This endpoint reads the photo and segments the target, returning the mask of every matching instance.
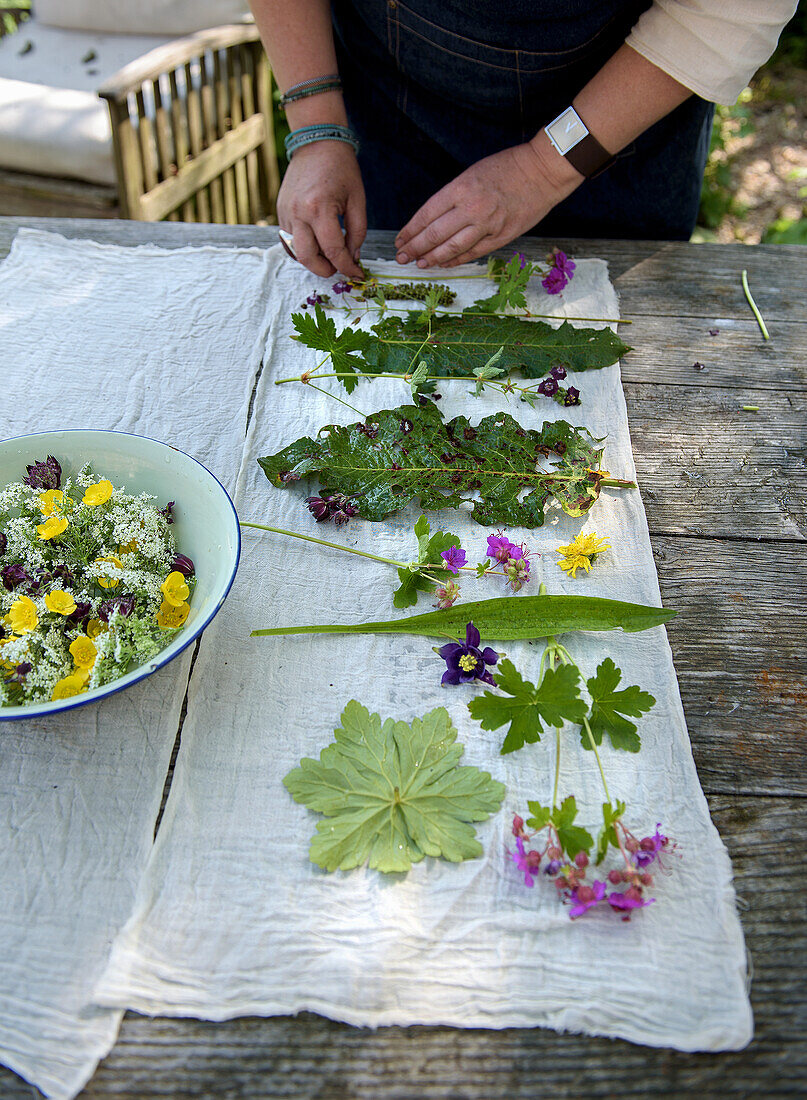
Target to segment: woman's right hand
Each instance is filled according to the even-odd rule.
[[[277,201],[278,221],[281,228],[292,234],[297,259],[314,274],[327,278],[337,271],[349,277],[362,279],[363,275],[358,265],[359,252],[367,231],[364,190],[357,158],[351,146],[341,141],[323,140],[301,147],[294,153],[282,182]],[[338,219],[341,214],[344,221],[344,236]]]

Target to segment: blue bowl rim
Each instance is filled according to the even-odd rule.
[[[67,435],[78,433],[102,436],[117,435],[146,440],[157,445],[179,453],[201,467],[219,486],[233,513],[236,535],[235,558],[231,574],[221,597],[205,619],[197,625],[178,649],[161,660],[162,651],[146,666],[141,674],[124,684],[115,681],[84,695],[76,696],[58,706],[51,704],[37,704],[24,708],[29,713],[3,714],[5,708],[0,707],[0,721],[34,720],[61,713],[93,703],[98,703],[140,682],[169,663],[200,637],[221,608],[233,584],[240,560],[241,546],[240,524],[235,506],[228,492],[219,479],[200,461],[179,448],[148,436],[106,429],[90,429],[74,428],[24,434],[0,440],[0,444],[12,443],[18,440],[34,439],[40,436]],[[53,709],[42,710],[37,708],[43,706]]]

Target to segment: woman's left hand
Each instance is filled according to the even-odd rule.
[[[541,221],[552,208],[569,194],[583,181],[583,177],[555,151],[542,131],[532,142],[510,148],[478,161],[431,197],[402,229],[396,239],[396,259],[401,263],[416,261],[419,267],[452,267],[472,260],[505,245]]]

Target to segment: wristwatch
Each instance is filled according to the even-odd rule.
[[[551,143],[560,155],[564,156],[574,168],[584,176],[590,178],[597,175],[611,165],[615,159],[592,135],[574,107],[570,106],[544,128]]]

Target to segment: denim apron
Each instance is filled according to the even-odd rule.
[[[361,141],[360,161],[367,197],[369,226],[376,229],[399,229],[429,197],[474,162],[510,146],[525,142],[571,103],[575,95],[619,48],[649,0],[418,0],[333,0],[332,8],[338,61],[349,118]],[[593,180],[587,180],[535,228],[540,235],[648,239],[688,239],[695,224],[710,135],[713,105],[693,96],[620,153],[612,167]]]

